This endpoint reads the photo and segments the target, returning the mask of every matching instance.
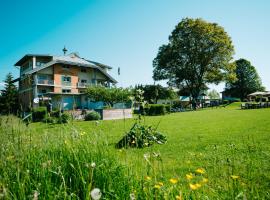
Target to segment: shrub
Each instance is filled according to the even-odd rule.
[[[61,115],[58,119],[58,123],[68,123],[69,119],[70,121],[71,116],[67,113],[65,113],[61,114]]]
[[[32,116],[33,121],[36,122],[42,121],[46,116],[47,110],[47,109],[46,107],[40,107],[33,109]]]
[[[166,113],[170,113],[171,111],[171,105],[167,104],[163,106],[165,106]]]
[[[141,123],[140,121],[137,121],[130,130],[115,146],[117,148],[125,148],[129,147],[136,148],[141,148],[150,146],[154,144],[154,143],[161,144],[165,144],[167,141],[166,137],[151,126],[142,124]]]
[[[155,115],[165,115],[166,113],[165,105],[163,104],[149,104],[148,107],[149,108],[144,110],[149,110],[145,113],[148,115],[154,116]]]
[[[57,110],[53,110],[50,114],[51,117],[56,117],[57,119],[60,115],[61,112],[58,108]]]
[[[52,123],[52,124],[56,122],[56,118],[47,116],[42,120],[42,122],[47,123]]]
[[[228,104],[230,102],[227,100],[223,100],[222,104],[223,103],[224,104]]]
[[[100,120],[101,118],[100,114],[99,113],[95,111],[93,111],[89,112],[87,115],[86,113],[85,120],[85,121]]]

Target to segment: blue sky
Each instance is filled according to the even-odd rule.
[[[28,53],[40,53],[61,55],[64,44],[70,52],[78,52],[81,57],[87,58],[113,66],[111,73],[119,82],[119,86],[129,86],[137,83],[152,84],[152,61],[155,57],[160,46],[168,42],[168,37],[178,22],[185,17],[197,18],[199,17],[211,22],[215,22],[224,27],[232,39],[235,47],[235,59],[246,58],[256,67],[264,85],[270,91],[270,52],[270,1],[265,0],[251,1],[237,0],[225,0],[221,1],[207,0],[202,1],[198,0],[109,0],[48,0],[44,1],[30,0],[15,0],[11,1],[0,1],[0,83],[8,72],[12,72],[14,77],[18,77],[18,70],[12,65],[24,55]],[[221,84],[217,86],[213,85],[211,87],[221,91],[225,85]],[[121,67],[121,74],[118,78],[117,67]]]

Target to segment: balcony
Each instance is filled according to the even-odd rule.
[[[54,80],[39,79],[38,79],[37,81],[37,85],[43,85],[54,86]]]
[[[92,85],[94,85],[89,83],[84,83],[78,82],[77,84],[77,88],[86,88]]]

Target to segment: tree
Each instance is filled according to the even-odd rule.
[[[218,92],[214,89],[209,92],[208,93],[209,98],[212,99],[220,99],[220,96]]]
[[[148,85],[142,86],[144,85],[139,85],[135,87],[135,92],[138,88],[139,89],[143,90],[143,94],[144,100],[145,100],[150,103],[157,103],[157,100],[160,99],[173,99],[177,98],[177,94],[171,88],[167,88],[162,86],[158,84],[156,85]]]
[[[262,85],[261,80],[257,72],[255,67],[247,60],[243,59],[240,59],[235,61],[236,68],[235,71],[237,80],[233,82],[227,82],[225,91],[230,94],[234,97],[240,98],[242,101],[246,98],[248,94],[258,91],[264,91],[265,89]]]
[[[180,88],[187,88],[194,101],[197,101],[200,92],[206,84],[211,83],[217,84],[222,81],[235,79],[234,69],[235,67],[231,62],[234,49],[231,39],[222,27],[215,23],[209,23],[201,19],[193,19],[185,18],[178,24],[169,37],[169,43],[160,47],[157,55],[153,62],[154,71],[153,76],[154,80],[168,80],[168,84]]]
[[[106,88],[102,86],[91,86],[93,87],[88,87],[86,93],[89,98],[93,101],[102,101],[106,103],[111,107],[113,106],[113,104],[121,102],[126,102],[130,101],[130,99],[131,93],[129,89],[117,88],[116,87],[110,88]]]
[[[3,90],[1,90],[0,106],[2,115],[3,114],[16,114],[19,108],[18,99],[18,92],[17,88],[13,82],[13,77],[11,73],[8,73],[4,82],[5,82],[5,85]]]

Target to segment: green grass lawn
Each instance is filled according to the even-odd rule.
[[[99,155],[109,159],[114,159],[112,166],[121,166],[123,179],[119,180],[125,182],[129,187],[124,195],[134,193],[137,199],[171,199],[175,198],[196,199],[270,199],[270,109],[240,110],[238,102],[223,108],[208,109],[191,112],[175,113],[163,116],[145,117],[145,123],[157,126],[159,131],[166,135],[168,142],[163,145],[155,145],[142,149],[115,149],[114,146],[134,123],[134,119],[93,122],[72,122],[67,125],[52,125],[41,123],[33,123],[23,129],[20,137],[23,143],[27,143],[29,152],[33,149],[39,152],[39,156],[34,154],[41,163],[48,159],[57,162],[57,157],[53,152],[58,151],[60,159],[65,162],[66,158],[61,158],[62,154],[68,157],[70,151],[80,158],[81,154],[92,154],[89,158],[85,155],[82,160],[90,162],[103,162]],[[7,163],[3,164],[3,159],[7,159],[13,151],[9,150],[3,153],[0,168],[0,191],[7,183],[8,174]],[[106,176],[101,181],[105,179],[114,179],[110,173],[103,169]],[[115,195],[106,199],[121,199],[130,197]],[[65,187],[65,197],[71,199],[69,190]],[[111,180],[108,187],[114,188],[115,181]],[[19,199],[19,193],[13,196]],[[74,199],[82,198],[79,194]],[[115,187],[112,193],[117,193]],[[93,185],[98,186],[98,181]],[[25,163],[21,162],[25,169]],[[202,168],[202,174],[198,169]],[[68,150],[62,152],[63,148]],[[86,176],[81,173],[81,177]],[[186,175],[191,173],[191,177]],[[91,178],[91,187],[93,187]],[[42,191],[40,195],[42,199]]]

